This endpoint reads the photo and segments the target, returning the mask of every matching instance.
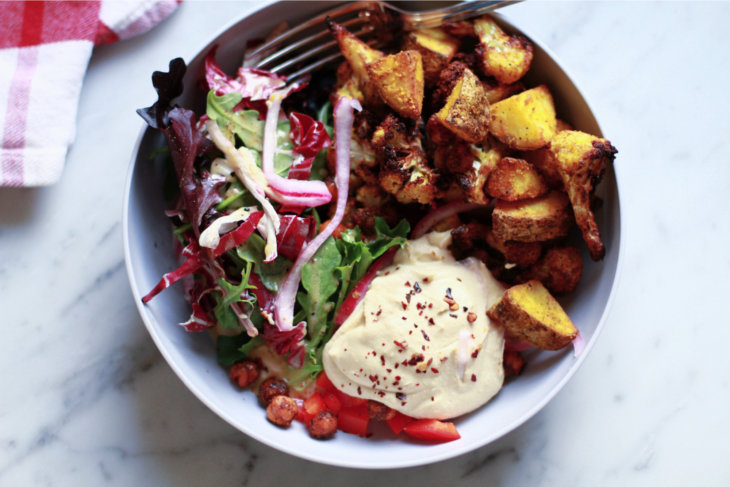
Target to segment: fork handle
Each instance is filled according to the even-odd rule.
[[[391,3],[388,4],[391,8],[401,14],[403,19],[403,29],[407,31],[426,28],[432,28],[448,22],[455,22],[479,16],[494,10],[511,4],[518,3],[523,0],[468,0],[448,7],[424,11],[410,11],[396,6]]]

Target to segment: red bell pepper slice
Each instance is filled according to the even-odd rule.
[[[393,417],[386,420],[386,423],[393,433],[397,435],[403,430],[405,426],[415,421],[415,419],[402,413],[396,410]]]
[[[338,428],[347,433],[355,434],[361,436],[366,436],[370,417],[365,404],[340,409],[338,416]]]
[[[329,379],[325,372],[321,372],[318,376],[315,382],[316,386],[324,391],[334,391],[335,387]]]
[[[447,442],[457,440],[461,437],[453,423],[441,421],[434,419],[418,419],[404,426],[403,431],[411,437],[416,439],[437,442]]]
[[[325,408],[326,409],[336,415],[338,414],[341,409],[342,405],[340,400],[334,392],[330,391],[329,392],[325,392],[322,396]]]

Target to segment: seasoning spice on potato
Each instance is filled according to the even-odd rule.
[[[416,119],[421,116],[424,94],[424,75],[421,54],[414,50],[406,50],[377,59],[367,65],[367,72],[369,77],[383,101],[400,115],[407,118]]]
[[[447,98],[444,106],[435,114],[435,118],[445,127],[460,138],[468,142],[479,142],[485,138],[488,132],[489,124],[489,105],[483,85],[476,75],[466,67],[456,82]]]
[[[511,336],[544,350],[557,350],[569,344],[578,334],[578,330],[560,305],[548,291],[539,281],[534,280],[508,288],[501,299],[486,312],[488,316],[503,326]]]

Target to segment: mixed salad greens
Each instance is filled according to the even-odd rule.
[[[391,228],[382,218],[375,218],[375,237],[366,241],[358,227],[338,231],[336,240],[333,235],[343,217],[348,193],[349,149],[354,108],[359,104],[346,97],[320,107],[315,117],[294,111],[286,113],[280,107],[284,100],[303,86],[287,86],[282,78],[261,70],[240,68],[234,77],[228,76],[216,64],[213,50],[205,61],[206,112],[199,119],[194,112],[172,103],[182,92],[186,64],[179,58],[170,62],[169,72],[154,72],[153,83],[159,98],[153,106],[137,111],[149,125],[164,134],[180,194],[167,215],[173,224],[181,265],[165,275],[143,299],[144,303],[180,280],[192,310],[190,318],[180,325],[189,331],[215,330],[220,365],[229,366],[247,357],[253,349],[265,343],[288,362],[290,371],[287,381],[294,388],[306,388],[322,370],[322,350],[336,328],[335,320],[342,320],[356,304],[364,277],[387,262],[396,248],[404,244],[411,226],[404,220]],[[323,181],[328,174],[324,156],[334,136],[341,140],[336,155],[335,185],[332,189]]]

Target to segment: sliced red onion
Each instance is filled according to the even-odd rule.
[[[434,209],[418,222],[414,228],[411,237],[413,239],[419,238],[429,231],[436,223],[455,214],[473,210],[480,208],[486,208],[486,205],[456,201]]]
[[[572,342],[573,348],[574,346],[574,356],[577,357],[581,354],[585,347],[585,342],[580,332]]]
[[[277,328],[281,331],[291,331],[294,327],[293,319],[296,296],[301,278],[302,267],[311,259],[322,244],[334,231],[343,219],[347,202],[350,170],[350,154],[349,149],[354,117],[353,109],[362,110],[359,102],[348,97],[340,97],[335,105],[334,114],[336,149],[336,172],[335,181],[337,189],[336,212],[325,228],[312,240],[303,249],[281,285],[275,301],[275,315]]]
[[[267,193],[273,199],[283,204],[290,205],[313,207],[331,202],[331,196],[324,181],[314,180],[304,180],[284,178],[274,173],[274,155],[276,150],[277,134],[277,124],[281,105],[284,95],[281,91],[275,91],[269,98],[263,138],[262,169],[268,184]]]

